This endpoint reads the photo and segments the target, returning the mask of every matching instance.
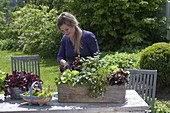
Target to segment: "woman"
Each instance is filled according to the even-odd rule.
[[[57,58],[58,63],[63,66],[68,66],[69,62],[73,60],[74,60],[79,54],[81,58],[82,57],[86,58],[87,56],[91,56],[93,57],[96,52],[100,52],[99,49],[98,43],[96,37],[92,32],[85,30],[81,30],[79,26],[78,27],[79,22],[77,20],[75,16],[68,12],[64,12],[60,14],[58,18],[58,22],[57,25],[58,27],[64,35],[63,36],[60,43],[60,47]]]

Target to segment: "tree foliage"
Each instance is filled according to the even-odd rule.
[[[59,0],[24,0],[25,4],[33,4],[38,6],[38,5],[44,5],[44,6],[48,6],[49,7],[49,10],[53,9],[53,8],[56,8],[59,7],[59,5],[58,2]],[[61,0],[60,0],[61,1]]]
[[[120,46],[127,47],[132,47],[130,48],[141,46],[146,46],[158,41],[162,40],[163,32],[159,29],[163,27],[161,21],[162,18],[158,18],[157,14],[161,11],[162,6],[165,2],[165,0],[151,0],[149,1],[141,0],[90,0],[92,1],[86,0],[72,0],[72,2],[66,2],[66,3],[61,6],[63,6],[61,11],[67,11],[71,12],[77,16],[81,24],[80,24],[83,29],[87,29],[92,31],[97,35],[99,42],[99,44],[102,50],[117,50]]]
[[[48,12],[48,7],[46,6],[40,6],[30,5],[28,4],[19,10],[11,13],[11,17],[10,28],[14,30],[12,30],[14,36],[20,43],[23,48],[23,51],[30,54],[38,54],[43,57],[48,57],[56,55],[59,48],[59,38],[60,34],[57,29],[55,24],[57,20],[56,17],[57,10],[53,9]]]
[[[156,42],[162,41],[166,41],[164,38],[165,25],[165,21],[162,21],[163,17],[160,12],[165,4],[165,0],[151,0],[149,1],[141,0],[89,0],[42,0],[23,0],[26,6],[16,5],[21,6],[13,10],[8,10],[8,14],[10,14],[10,21],[6,22],[6,14],[5,10],[2,10],[0,20],[3,24],[0,28],[4,34],[2,32],[0,38],[8,38],[18,40],[19,36],[19,43],[20,47],[24,47],[23,51],[30,53],[35,53],[40,54],[47,57],[49,55],[54,56],[58,50],[59,43],[59,39],[62,37],[60,32],[56,28],[55,24],[57,20],[56,15],[58,15],[64,11],[68,11],[74,14],[78,19],[80,23],[80,28],[92,31],[97,37],[101,51],[113,51],[122,50],[126,50],[137,48],[142,48],[152,44]],[[9,7],[5,1],[2,6]],[[44,51],[51,52],[46,54]]]

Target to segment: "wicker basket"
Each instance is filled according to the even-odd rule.
[[[29,105],[35,104],[39,104],[41,106],[51,101],[52,99],[52,97],[48,96],[41,97],[35,96],[32,95],[32,90],[33,92],[34,86],[35,84],[38,83],[41,90],[42,90],[42,87],[41,83],[36,81],[36,82],[35,82],[31,85],[30,92],[30,96],[24,96],[24,93],[19,95],[21,96],[21,97],[24,101],[29,102]]]

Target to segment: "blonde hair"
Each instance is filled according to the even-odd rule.
[[[81,35],[81,30],[79,26],[78,27],[79,23],[76,18],[75,16],[68,12],[65,12],[61,13],[58,17],[58,21],[57,25],[60,30],[60,26],[62,26],[64,24],[71,27],[75,27],[75,33],[73,38],[70,38],[70,39],[72,43],[74,48],[74,52],[78,54],[80,54],[80,48],[82,48],[81,43],[81,37],[82,33]]]

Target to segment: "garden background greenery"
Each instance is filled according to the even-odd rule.
[[[101,56],[109,60],[114,64],[124,68],[139,68],[143,67],[146,69],[158,69],[158,84],[161,88],[158,88],[156,96],[157,100],[155,106],[155,111],[160,112],[168,111],[169,103],[168,89],[169,83],[167,80],[170,76],[168,68],[170,67],[170,63],[169,58],[170,58],[169,45],[169,40],[166,39],[167,23],[167,19],[165,16],[165,8],[166,0],[148,0],[150,1],[141,0],[76,0],[78,1],[70,0],[14,0],[10,2],[12,0],[0,0],[0,64],[0,70],[6,73],[11,73],[11,56],[30,55],[39,55],[41,58],[41,77],[44,82],[44,87],[47,87],[49,83],[55,92],[57,90],[54,79],[59,71],[59,68],[56,59],[62,36],[61,32],[56,28],[57,16],[64,11],[68,11],[76,15],[80,23],[80,28],[92,31],[97,37],[102,55]],[[142,61],[147,58],[155,65],[161,65],[156,67],[151,68],[149,64],[143,66]],[[154,54],[159,59],[164,59],[157,62],[153,59],[150,54],[153,54],[147,51],[154,51]],[[152,45],[158,43],[152,50],[148,50]],[[144,57],[144,53],[148,54],[148,58]],[[165,83],[162,86],[159,85],[161,82]],[[162,76],[161,74],[160,73],[165,70]],[[153,50],[162,50],[158,52]],[[161,45],[167,45],[165,46],[159,46]],[[166,90],[159,90],[164,89]]]

